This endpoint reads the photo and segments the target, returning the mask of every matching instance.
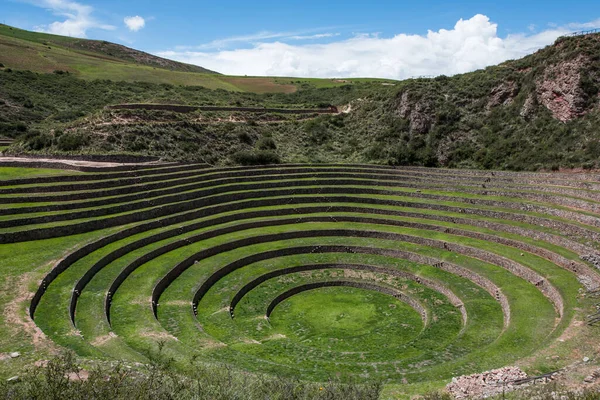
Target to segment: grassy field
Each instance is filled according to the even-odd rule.
[[[149,82],[163,84],[204,87],[210,89],[221,89],[234,92],[265,93],[292,93],[303,88],[327,88],[341,86],[358,82],[390,82],[385,80],[364,79],[350,80],[229,76],[212,73],[201,68],[185,65],[174,62],[165,67],[155,64],[138,62],[117,46],[106,42],[99,42],[26,31],[0,24],[0,63],[9,68],[44,73],[52,73],[56,71],[68,72],[86,80],[105,80],[132,82]]]
[[[51,176],[70,175],[76,174],[78,173],[70,170],[53,169],[31,168],[9,167],[0,167],[0,181],[22,178]]]
[[[192,359],[206,366],[226,365],[240,372],[313,382],[385,382],[382,398],[403,398],[441,388],[454,376],[515,364],[535,375],[573,364],[598,336],[594,329],[581,324],[595,300],[587,297],[581,282],[589,289],[600,282],[598,273],[578,256],[594,252],[600,229],[595,223],[599,185],[584,175],[508,174],[497,176],[490,194],[476,190],[490,173],[342,165],[289,166],[207,169],[190,166],[176,172],[123,173],[118,177],[57,171],[2,168],[0,200],[6,204],[0,217],[0,266],[4,272],[1,303],[5,309],[0,330],[0,354],[19,350],[23,356],[0,365],[0,374],[7,377],[62,348],[73,350],[88,366],[106,359],[146,364],[153,360],[149,355],[161,347],[160,359],[171,360],[173,370],[188,376]],[[322,287],[294,294],[277,304],[268,320],[265,313],[278,296],[308,285],[330,285],[339,281],[355,287]],[[39,299],[32,323],[26,312],[36,291]],[[55,176],[50,183],[28,179],[41,176]]]

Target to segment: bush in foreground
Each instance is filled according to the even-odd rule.
[[[280,157],[275,153],[271,151],[256,151],[252,152],[246,151],[241,151],[236,153],[232,155],[233,161],[237,164],[246,166],[253,165],[260,165],[277,164],[281,163]]]
[[[133,370],[121,364],[111,367],[97,367],[88,372],[83,371],[71,353],[66,353],[52,360],[44,367],[34,367],[27,375],[12,382],[7,381],[0,384],[0,399],[36,399],[105,400],[122,399],[127,400],[142,399],[247,400],[262,399],[277,400],[281,399],[316,400],[320,399],[337,400],[374,400],[379,398],[383,386],[379,383],[365,385],[345,384],[330,382],[326,384],[311,383],[270,376],[252,375],[235,371],[225,366],[219,367],[207,367],[192,363],[193,376],[184,376],[174,371],[169,363],[159,362],[159,357],[152,357],[153,362]]]

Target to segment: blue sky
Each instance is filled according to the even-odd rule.
[[[0,21],[25,29],[113,41],[156,54],[200,65],[230,74],[315,76],[324,77],[380,76],[399,79],[414,76],[460,73],[524,55],[552,42],[560,35],[570,31],[600,27],[600,2],[584,0],[574,2],[546,1],[398,1],[259,1],[176,1],[0,0]]]

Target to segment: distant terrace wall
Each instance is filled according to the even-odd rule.
[[[109,109],[128,109],[133,110],[137,109],[150,110],[169,111],[181,113],[189,113],[195,111],[214,111],[239,112],[262,113],[298,114],[312,114],[316,113],[321,114],[334,114],[338,113],[337,107],[333,106],[322,109],[288,109],[272,108],[250,107],[235,107],[213,106],[192,106],[180,105],[158,104],[123,104],[119,105],[110,105],[106,107]]]

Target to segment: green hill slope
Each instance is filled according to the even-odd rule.
[[[99,79],[116,81],[141,82],[190,86],[200,86],[210,89],[259,93],[292,93],[303,84],[320,87],[342,86],[342,82],[326,79],[311,79],[295,80],[279,78],[226,76],[201,67],[169,60],[117,44],[105,41],[81,39],[28,31],[6,25],[0,24],[0,63],[7,68],[43,73],[65,72],[87,80]]]
[[[104,41],[75,38],[49,34],[28,31],[0,24],[0,43],[6,46],[15,45],[23,48],[24,52],[31,56],[36,57],[32,53],[37,50],[37,61],[47,65],[56,62],[66,61],[66,67],[76,67],[76,65],[69,65],[69,60],[61,59],[61,51],[68,50],[74,62],[77,56],[81,57],[80,62],[84,62],[89,58],[106,62],[124,63],[170,70],[174,71],[216,74],[216,72],[194,65],[177,62],[159,57],[121,45]],[[8,54],[2,53],[2,57],[10,58],[12,54],[9,50]],[[46,63],[41,59],[46,58]]]
[[[133,64],[100,61],[107,80],[94,80],[89,65],[76,74],[48,74],[14,70],[11,63],[0,74],[0,135],[18,140],[3,152],[12,154],[35,152],[43,154],[83,153],[104,154],[135,153],[175,160],[201,161],[219,165],[255,161],[258,153],[263,161],[279,159],[283,162],[350,162],[494,169],[525,170],[600,167],[600,34],[558,39],[556,43],[522,59],[461,75],[394,82],[373,79],[345,81],[279,78],[248,78],[174,71]],[[176,104],[180,105],[265,108],[322,108],[333,104],[342,112],[332,115],[305,115],[300,118],[266,111],[261,113],[199,111],[185,114],[164,111],[107,109],[106,106],[126,103]],[[133,79],[125,72],[142,70],[162,73],[166,81],[146,75],[146,79]],[[7,52],[15,60],[21,48]],[[61,47],[70,56],[80,54]],[[14,38],[38,47],[43,45]],[[178,76],[190,84],[177,83]]]

